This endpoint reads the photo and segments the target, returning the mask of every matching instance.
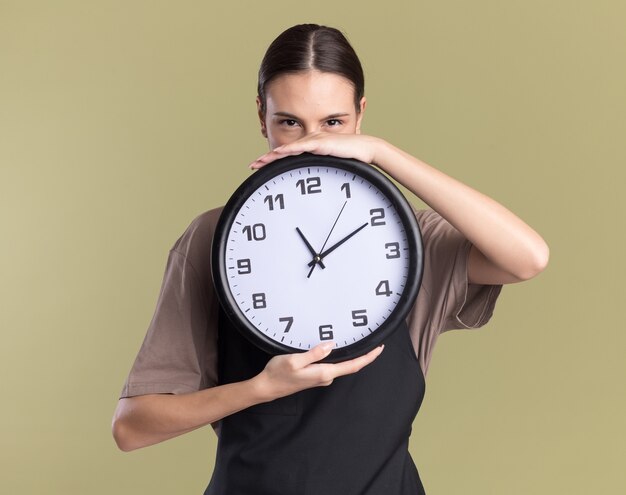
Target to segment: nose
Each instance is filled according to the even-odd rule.
[[[310,126],[305,126],[303,134],[304,136],[308,136],[321,133],[322,131],[321,126],[317,125],[312,125]]]

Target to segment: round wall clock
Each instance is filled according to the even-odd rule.
[[[420,232],[412,209],[397,187],[374,167],[355,160],[307,154],[282,158],[260,169],[242,183],[226,204],[217,225],[212,248],[212,267],[214,284],[218,298],[226,314],[245,337],[270,354],[303,352],[326,340],[336,344],[325,362],[339,362],[365,353],[379,345],[406,317],[417,297],[423,269],[423,250]]]

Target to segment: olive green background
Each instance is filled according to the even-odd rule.
[[[550,267],[533,281],[505,287],[491,322],[484,329],[445,333],[438,342],[428,377],[426,398],[414,426],[410,448],[429,494],[618,494],[626,487],[625,360],[626,340],[620,307],[623,302],[624,261],[624,181],[626,121],[626,5],[617,1],[516,1],[310,2],[20,1],[0,2],[0,362],[2,405],[0,412],[0,492],[10,494],[202,493],[212,471],[216,440],[209,427],[130,454],[117,451],[109,429],[117,398],[154,310],[169,248],[197,214],[221,204],[248,174],[247,164],[267,149],[258,128],[254,99],[257,67],[268,43],[285,28],[304,21],[329,24],[345,31],[363,60],[369,104],[363,131],[384,138],[506,205],[543,235],[551,247]]]

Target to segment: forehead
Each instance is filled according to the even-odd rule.
[[[313,70],[292,74],[284,74],[271,81],[266,88],[267,113],[286,112],[297,115],[330,114],[340,112],[351,113],[355,112],[354,101],[354,87],[349,80],[340,75]]]

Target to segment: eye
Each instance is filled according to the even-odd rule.
[[[326,121],[326,125],[330,127],[335,127],[339,126],[343,124],[343,121],[342,121],[338,119],[330,119]]]
[[[279,121],[279,123],[280,125],[288,127],[295,127],[299,125],[299,124],[296,120],[292,119],[283,119]]]

